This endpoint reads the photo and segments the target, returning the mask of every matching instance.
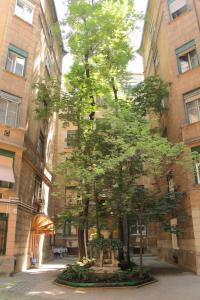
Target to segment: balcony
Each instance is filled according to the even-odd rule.
[[[9,145],[18,147],[23,148],[24,140],[24,136],[25,130],[22,128],[18,128],[14,127],[4,124],[0,124],[0,143],[2,143],[9,144]]]
[[[181,127],[182,133],[183,142],[187,144],[191,144],[196,142],[200,142],[200,121],[197,122],[189,124],[186,124]]]

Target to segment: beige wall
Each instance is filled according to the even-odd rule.
[[[156,1],[150,0],[148,7],[141,51],[144,59],[144,72],[146,77],[153,74],[158,74],[165,80],[171,83],[169,96],[167,100],[167,112],[161,120],[161,125],[167,128],[167,136],[170,141],[175,142],[184,141],[189,148],[200,145],[200,122],[192,124],[187,124],[185,114],[183,95],[188,92],[200,87],[200,66],[179,75],[175,51],[179,47],[191,40],[195,39],[197,52],[200,60],[200,32],[198,16],[200,11],[200,2],[196,0],[197,12],[197,16],[194,5],[194,1],[190,0],[187,1],[189,9],[174,20],[170,20],[167,1],[161,0]],[[194,175],[192,169],[190,171],[180,167],[175,169],[174,180],[175,178],[175,187],[182,191],[187,192],[187,197],[181,202],[188,214],[188,219],[185,226],[183,235],[179,239],[179,250],[173,249],[171,235],[163,233],[161,233],[158,241],[158,245],[160,256],[165,258],[170,261],[176,261],[176,256],[178,259],[178,263],[182,266],[194,271],[200,273],[199,247],[200,243],[199,231],[200,217],[199,213],[200,203],[200,187],[194,183]],[[158,51],[159,64],[156,68],[153,62],[153,56],[156,50]],[[151,19],[153,19],[155,26],[155,31],[153,36],[149,35]]]
[[[30,235],[32,216],[36,212],[33,200],[35,177],[36,173],[42,179],[44,188],[45,184],[51,188],[51,180],[53,168],[55,138],[57,122],[55,115],[48,120],[37,120],[35,110],[36,106],[34,100],[37,91],[32,87],[38,81],[47,77],[46,64],[47,53],[50,53],[52,57],[52,64],[50,70],[50,76],[56,76],[59,82],[61,75],[61,67],[63,52],[63,47],[60,39],[54,38],[52,41],[49,32],[49,27],[53,25],[57,20],[52,0],[41,1],[39,0],[29,0],[34,6],[33,24],[30,24],[14,14],[16,0],[3,0],[0,4],[0,9],[2,13],[0,20],[0,90],[21,97],[19,121],[19,127],[15,128],[4,124],[0,124],[0,148],[15,152],[14,167],[14,171],[16,182],[13,189],[0,189],[3,194],[2,204],[0,203],[0,211],[2,206],[5,201],[9,204],[12,197],[16,197],[19,201],[16,225],[16,231],[12,229],[16,237],[15,244],[12,251],[12,255],[17,261],[16,270],[21,270],[30,264]],[[5,66],[6,62],[9,44],[12,44],[28,53],[25,77],[20,77],[5,70]],[[37,150],[37,145],[40,133],[41,131],[44,136],[46,149],[43,157],[40,156]],[[45,198],[45,207],[48,208],[49,197],[46,193]],[[9,131],[9,136],[5,135],[5,131]],[[0,256],[0,263],[5,258]],[[39,4],[44,2],[44,7]],[[13,268],[12,262],[9,268]]]

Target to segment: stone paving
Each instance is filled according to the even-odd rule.
[[[191,273],[182,271],[166,263],[158,262],[155,258],[149,257],[145,258],[145,265],[153,268],[153,273],[158,280],[159,281],[153,284],[138,288],[131,287],[125,288],[107,288],[103,289],[97,288],[87,289],[75,288],[71,288],[55,285],[54,280],[56,276],[66,264],[72,262],[75,258],[66,257],[68,258],[57,259],[50,263],[42,265],[40,269],[30,270],[26,272],[17,274],[12,277],[4,278],[0,278],[0,300],[44,300],[42,299],[56,300],[135,300],[200,300],[200,277],[197,276]]]

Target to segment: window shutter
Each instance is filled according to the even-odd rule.
[[[192,40],[184,44],[175,50],[176,54],[176,55],[180,55],[181,54],[187,50],[189,50],[191,48],[195,47],[195,40]]]
[[[186,0],[173,0],[175,1],[171,1],[169,2],[170,12],[172,14],[180,9],[185,6],[186,6],[187,2],[186,4]]]
[[[183,95],[185,103],[186,103],[196,100],[200,98],[200,88],[199,88],[197,89],[196,89],[188,93]]]
[[[21,98],[10,94],[3,91],[0,91],[0,98],[4,98],[3,99],[17,103],[20,103],[21,102]]]
[[[14,52],[19,55],[25,58],[27,58],[28,57],[28,53],[27,52],[23,50],[18,48],[15,46],[11,44],[10,44],[8,48],[10,51]]]

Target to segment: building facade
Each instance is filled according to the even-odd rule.
[[[61,76],[61,68],[63,53],[63,46],[60,38],[55,35],[53,30],[54,24],[58,21],[53,0],[3,0],[0,4],[1,15],[0,24],[0,273],[9,273],[26,269],[32,264],[36,264],[49,255],[48,251],[49,247],[48,240],[43,234],[53,232],[53,225],[51,220],[48,216],[49,199],[52,183],[54,144],[57,121],[55,116],[45,120],[37,120],[35,111],[36,107],[34,99],[37,91],[32,86],[41,79],[46,79],[53,76],[60,80]],[[42,248],[46,250],[42,258]],[[44,106],[49,104],[43,102]]]
[[[52,196],[51,206],[51,210],[56,217],[61,217],[61,221],[56,222],[58,225],[56,231],[54,242],[55,248],[67,249],[68,254],[78,254],[78,229],[76,225],[66,217],[63,219],[61,216],[65,214],[68,209],[69,211],[72,207],[77,205],[78,196],[76,187],[77,183],[73,180],[65,181],[64,177],[57,173],[54,179],[55,185],[53,189],[55,195],[57,192],[57,196]],[[56,169],[58,167],[67,154],[72,152],[74,148],[74,139],[76,135],[76,128],[73,124],[69,124],[69,126],[65,127],[60,119],[58,122],[55,147],[55,159],[54,161]]]
[[[164,104],[168,110],[161,119],[160,124],[163,129],[163,134],[173,143],[180,142],[184,142],[190,151],[200,152],[200,112],[199,114],[200,85],[200,2],[196,0],[150,0],[148,4],[141,48],[141,52],[143,56],[144,68],[144,73],[145,77],[157,74],[164,80],[170,83],[170,93],[168,99],[164,99]],[[167,178],[169,189],[186,192],[186,197],[182,200],[182,205],[187,213],[187,220],[184,225],[183,232],[180,236],[172,235],[160,232],[157,243],[160,257],[200,274],[200,198],[199,161],[197,157],[194,161],[194,167],[195,171],[184,168],[177,167],[172,174],[168,174]],[[176,226],[177,219],[172,219],[171,225]]]

